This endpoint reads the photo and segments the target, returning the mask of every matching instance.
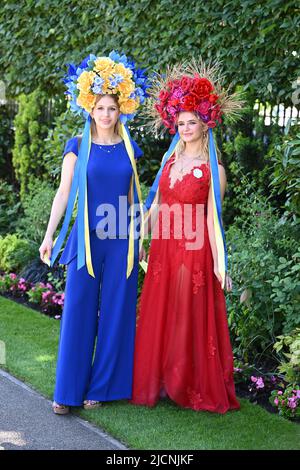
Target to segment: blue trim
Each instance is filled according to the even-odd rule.
[[[82,141],[80,147],[79,154],[78,158],[80,162],[79,192],[78,199],[78,247],[77,268],[78,270],[85,265],[85,249],[86,251],[85,242],[84,215],[85,203],[85,195],[87,184],[87,164],[89,156],[90,146],[90,133],[91,119],[90,114],[86,121],[83,134]]]
[[[166,163],[170,156],[172,155],[179,140],[179,133],[177,132],[173,138],[172,140],[169,148],[165,154],[163,158],[161,166],[156,176],[153,184],[149,191],[147,198],[144,205],[144,210],[145,212],[149,210],[152,204],[156,194],[158,187],[161,175],[161,174]]]
[[[213,179],[214,193],[216,204],[218,219],[221,230],[224,245],[225,261],[225,268],[227,272],[227,249],[226,244],[225,235],[222,223],[222,214],[221,197],[219,176],[218,163],[215,145],[213,133],[212,129],[210,127],[209,132],[209,151],[211,174]]]

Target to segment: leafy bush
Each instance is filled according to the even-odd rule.
[[[270,403],[278,408],[279,415],[289,419],[300,419],[300,388],[296,386],[289,386],[283,391],[274,390],[271,394]]]
[[[0,131],[0,178],[4,178],[9,182],[13,181],[13,171],[11,161],[11,151],[13,144],[13,137],[12,116],[15,111],[9,102],[5,105],[0,105],[0,120],[1,124]]]
[[[0,270],[7,272],[14,271],[18,272],[32,260],[36,255],[37,246],[31,242],[21,239],[15,234],[9,234],[4,237],[0,236]]]
[[[299,174],[300,160],[300,135],[299,126],[290,127],[290,121],[285,130],[285,134],[281,142],[274,145],[271,153],[270,153],[273,164],[273,172],[270,184],[273,195],[278,197],[278,194],[284,194],[285,198],[284,202],[285,216],[292,219],[293,222],[299,224],[300,210],[300,178]]]
[[[279,209],[284,202],[284,197],[278,194],[270,195],[270,184],[273,178],[273,165],[270,154],[275,144],[281,141],[281,136],[282,132],[278,125],[274,123],[270,126],[266,126],[263,117],[257,115],[256,109],[249,107],[243,111],[243,119],[233,124],[228,124],[225,118],[225,126],[223,130],[219,129],[218,137],[220,141],[220,147],[227,174],[228,184],[223,205],[224,209],[224,222],[231,224],[236,216],[241,214],[240,207],[240,202],[242,195],[235,190],[241,186],[241,174],[248,176],[251,181],[254,189],[258,187],[261,189],[261,194],[268,198],[273,206]]]
[[[63,309],[64,301],[64,293],[58,291],[53,288],[54,286],[50,283],[42,283],[44,282],[32,283],[27,281],[22,277],[17,276],[16,273],[8,273],[0,276],[0,292],[3,294],[7,294],[16,298],[21,298],[25,301],[28,299],[30,303],[38,305],[42,312],[47,314],[56,318],[60,318]]]
[[[30,289],[27,293],[30,302],[40,305],[43,312],[51,316],[57,316],[61,315],[64,303],[64,292],[56,292],[53,288],[52,284],[48,283],[46,284],[42,283],[38,283]]]
[[[15,142],[13,150],[13,164],[17,180],[20,185],[20,195],[21,201],[26,195],[29,184],[37,178],[43,180],[47,177],[44,159],[45,151],[45,139],[48,133],[49,119],[46,112],[49,102],[47,93],[37,90],[28,95],[20,95],[19,100],[19,110],[15,118],[14,124],[15,128]],[[57,100],[58,105],[59,107],[59,100]]]
[[[45,140],[44,159],[47,172],[51,180],[57,180],[61,172],[63,150],[67,140],[75,135],[81,134],[83,129],[83,122],[80,116],[76,116],[68,110],[62,113],[54,120],[53,127],[49,131]]]
[[[14,232],[16,227],[18,218],[20,215],[21,204],[18,199],[18,195],[15,190],[13,186],[9,184],[5,181],[0,179],[0,235],[5,235],[5,234]]]
[[[300,384],[300,328],[297,328],[290,333],[291,334],[277,336],[278,341],[274,345],[274,349],[278,352],[276,353],[281,353],[281,363],[278,368],[280,373],[284,374],[285,380],[289,383],[295,384],[296,383]],[[285,361],[287,357],[288,361]]]
[[[231,331],[235,335],[234,346],[236,354],[241,355],[246,361],[269,356],[276,360],[271,349],[276,337],[284,332],[289,332],[300,324],[300,304],[299,300],[300,287],[298,263],[299,259],[299,252],[295,252],[295,247],[298,243],[299,237],[295,227],[288,222],[284,223],[268,202],[265,197],[255,190],[254,184],[240,171],[240,185],[235,190],[238,194],[237,198],[240,202],[240,214],[227,230],[229,271],[233,279],[234,289],[232,293],[227,296],[228,308],[228,318]]]
[[[51,210],[52,203],[56,191],[50,186],[48,182],[36,179],[29,183],[27,194],[24,195],[22,201],[22,205],[24,212],[24,216],[18,220],[17,227],[17,233],[24,238],[35,242],[39,244],[42,242],[47,226]],[[39,256],[38,250],[35,256]]]

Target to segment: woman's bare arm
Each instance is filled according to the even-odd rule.
[[[77,160],[77,156],[72,152],[70,152],[65,155],[62,166],[61,175],[61,179],[59,187],[53,200],[50,216],[44,239],[39,249],[40,254],[40,258],[43,260],[46,251],[49,258],[50,258],[52,249],[53,241],[53,236],[66,209],[69,195],[73,178],[75,165]]]

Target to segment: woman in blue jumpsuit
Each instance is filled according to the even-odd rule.
[[[95,214],[99,204],[112,204],[116,209],[117,217],[119,196],[127,196],[132,172],[131,166],[123,141],[115,145],[105,146],[92,143],[87,172],[91,250],[95,277],[90,277],[85,266],[77,271],[76,263],[77,239],[77,219],[75,222],[59,263],[68,265],[65,293],[65,301],[61,324],[60,343],[58,357],[56,385],[54,399],[57,403],[80,407],[84,396],[87,400],[104,401],[130,398],[132,385],[132,368],[136,311],[138,264],[138,253],[135,249],[134,267],[130,276],[126,280],[128,238],[120,238],[126,236],[117,229],[116,238],[99,239],[95,229],[102,218]],[[64,153],[72,152],[78,155],[78,141],[76,137],[67,142]],[[142,152],[134,141],[135,158],[141,157]],[[92,361],[96,336],[97,342],[93,365]]]
[[[130,243],[128,231],[130,221],[129,210],[129,196],[134,203],[137,186],[132,183],[137,176],[134,162],[142,156],[142,151],[125,130],[118,132],[121,117],[133,110],[135,92],[137,107],[146,95],[145,78],[140,70],[139,90],[132,91],[130,76],[133,82],[138,76],[132,74],[132,65],[123,72],[122,64],[126,68],[127,57],[112,52],[109,64],[117,65],[117,73],[109,75],[94,74],[94,70],[108,65],[92,55],[77,68],[77,76],[72,75],[73,82],[87,84],[79,81],[82,70],[92,62],[95,68],[91,72],[93,80],[83,98],[90,94],[93,103],[90,109],[77,95],[75,102],[90,112],[87,123],[92,122],[88,130],[90,138],[86,170],[86,206],[88,214],[88,227],[89,238],[88,249],[85,241],[85,250],[90,252],[92,268],[85,262],[81,267],[78,260],[80,245],[79,214],[80,194],[78,198],[78,213],[59,262],[67,266],[64,307],[61,323],[53,407],[53,411],[58,414],[67,414],[70,406],[96,407],[106,401],[132,398],[132,377],[135,328],[139,251],[139,240],[135,236],[131,251],[132,256],[129,262]],[[79,149],[78,137],[74,137],[66,143],[64,155],[76,155],[79,171],[83,168],[82,157],[83,151],[81,147],[87,139],[86,126]],[[50,266],[54,262],[60,247],[60,241],[52,252]],[[119,94],[117,86],[122,82],[121,73],[126,73],[126,83]],[[47,248],[45,240],[39,249],[43,260]],[[113,120],[117,112],[118,122]],[[107,88],[94,88],[100,85]],[[74,94],[74,86],[70,94]],[[109,210],[111,217],[107,219]]]

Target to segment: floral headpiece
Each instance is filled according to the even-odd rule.
[[[95,104],[97,95],[112,94],[117,96],[121,114],[120,119],[123,124],[134,117],[139,107],[145,100],[148,95],[146,90],[150,86],[145,75],[145,71],[140,69],[136,68],[135,63],[124,55],[120,55],[118,52],[112,51],[108,57],[98,57],[92,54],[85,58],[79,66],[70,63],[67,76],[63,80],[67,87],[66,93],[70,98],[70,104],[71,110],[75,113],[82,114],[86,117],[92,110]]]
[[[176,119],[179,112],[187,111],[196,113],[201,120],[210,128],[212,128],[222,121],[222,115],[226,114],[233,118],[236,117],[243,104],[241,99],[241,94],[235,93],[229,95],[229,87],[226,92],[222,87],[222,78],[219,74],[219,64],[206,66],[201,59],[198,64],[195,59],[188,63],[183,63],[167,69],[167,72],[164,76],[158,75],[153,79],[153,84],[149,93],[151,98],[148,103],[148,110],[147,114],[151,116],[151,125],[156,131],[162,126],[168,129],[170,134],[176,134]]]
[[[229,87],[226,91],[222,86],[223,79],[220,74],[220,66],[218,62],[206,66],[200,57],[198,62],[194,59],[189,63],[179,64],[167,69],[166,74],[162,75],[157,74],[152,80],[152,86],[149,92],[150,97],[145,114],[149,119],[148,126],[157,134],[160,129],[168,129],[170,134],[175,134],[169,148],[164,156],[159,170],[145,202],[145,211],[148,217],[151,212],[152,205],[158,190],[160,178],[164,167],[178,147],[180,140],[179,132],[176,132],[176,123],[178,114],[183,111],[194,112],[208,127],[208,145],[212,192],[213,222],[216,244],[219,271],[222,279],[222,288],[224,288],[227,268],[227,253],[225,236],[222,219],[221,191],[219,177],[218,162],[212,129],[220,122],[225,114],[233,121],[240,117],[240,111],[244,103],[241,92],[229,94]]]
[[[50,264],[52,266],[65,240],[78,193],[77,229],[78,239],[77,262],[77,269],[81,269],[85,264],[90,276],[95,277],[92,261],[92,255],[90,245],[90,232],[88,216],[87,167],[91,149],[92,136],[91,119],[90,113],[93,109],[98,95],[111,94],[117,96],[121,114],[120,118],[121,124],[118,131],[123,140],[132,168],[133,173],[130,188],[131,200],[142,205],[142,196],[136,166],[132,141],[126,122],[133,118],[138,108],[148,95],[146,91],[149,85],[143,70],[136,68],[134,62],[112,50],[108,57],[97,57],[93,54],[86,57],[78,67],[72,64],[69,65],[68,73],[64,80],[67,87],[67,94],[70,98],[70,106],[72,111],[77,114],[82,114],[86,119],[80,147],[72,181],[65,218],[60,232],[53,245]],[[134,213],[133,204],[131,205],[126,277],[128,278],[133,270],[135,245],[134,240]],[[143,241],[143,214],[141,209],[141,231],[140,246]]]

